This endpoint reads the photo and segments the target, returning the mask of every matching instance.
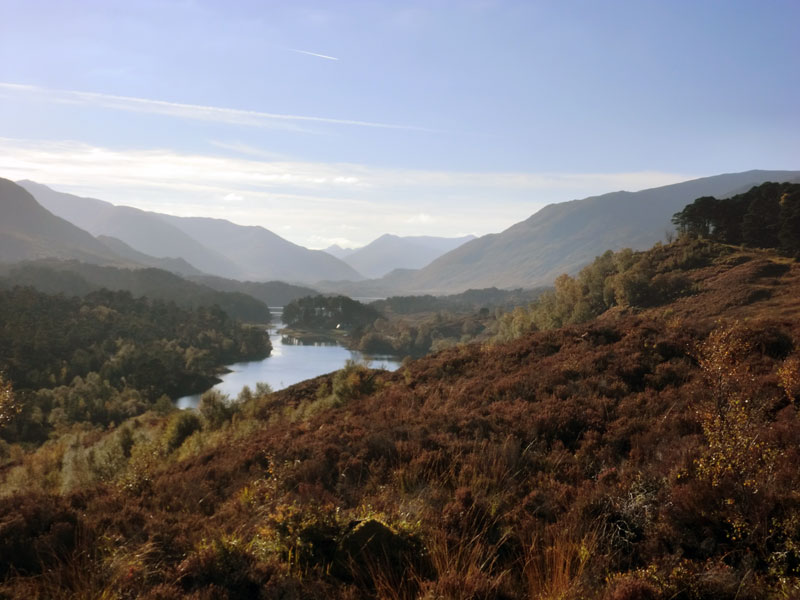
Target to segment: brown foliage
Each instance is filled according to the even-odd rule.
[[[455,598],[601,598],[617,600],[796,597],[800,572],[800,449],[800,425],[796,405],[797,346],[800,339],[800,268],[765,270],[752,258],[722,262],[706,259],[699,270],[686,272],[699,292],[665,306],[639,311],[613,311],[592,322],[525,336],[500,346],[468,345],[409,363],[398,373],[372,372],[355,367],[337,377],[340,400],[320,410],[302,412],[297,408],[320,401],[319,390],[334,394],[334,376],[324,376],[254,401],[195,453],[180,447],[162,464],[151,465],[144,488],[92,488],[63,498],[19,495],[0,502],[0,545],[19,555],[4,574],[6,585],[35,589],[42,556],[51,571],[66,570],[85,540],[114,540],[108,548],[99,542],[87,560],[108,572],[97,585],[124,597],[206,597]],[[399,584],[397,573],[378,560],[342,577],[332,568],[350,525],[371,520],[383,524],[406,543],[428,558],[430,568],[409,566]],[[770,296],[747,303],[722,303],[728,285],[738,290],[765,285]],[[39,550],[26,555],[25,544]]]

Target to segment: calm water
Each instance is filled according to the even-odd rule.
[[[231,372],[220,376],[222,381],[212,388],[235,398],[246,384],[254,390],[256,382],[267,382],[273,390],[278,390],[298,382],[340,369],[344,366],[348,359],[359,361],[365,359],[370,360],[370,367],[396,370],[401,364],[393,357],[365,357],[362,353],[334,344],[325,345],[321,344],[304,345],[291,338],[285,338],[276,332],[284,325],[278,321],[281,309],[270,307],[276,322],[270,329],[270,337],[273,347],[271,355],[263,360],[231,364],[227,367]],[[179,398],[176,403],[180,409],[197,407],[201,394]]]

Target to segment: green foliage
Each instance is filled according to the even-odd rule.
[[[698,408],[698,416],[708,446],[697,460],[698,475],[716,487],[728,486],[728,505],[738,507],[749,497],[756,496],[764,487],[773,485],[773,470],[779,456],[779,451],[766,435],[767,421],[764,399],[750,394],[747,386],[750,376],[743,359],[752,351],[751,343],[745,336],[739,325],[715,329],[698,347],[697,360],[711,392],[709,399]],[[742,515],[731,521],[737,539],[745,534],[746,524]]]
[[[216,367],[238,360],[263,357],[271,351],[268,336],[262,329],[243,326],[215,307],[189,310],[161,302],[134,298],[127,292],[97,291],[82,298],[45,295],[28,287],[0,291],[0,366],[15,383],[17,396],[25,398],[20,415],[0,433],[8,441],[42,442],[51,429],[63,428],[78,422],[109,425],[139,414],[158,403],[162,412],[170,408],[172,398],[208,387],[213,381],[211,374]]]
[[[198,411],[209,428],[213,430],[219,428],[231,419],[237,411],[238,404],[233,404],[228,397],[212,389],[204,393],[201,397],[198,407]],[[242,401],[247,401],[249,398],[243,396]]]
[[[163,440],[166,451],[170,453],[178,449],[189,436],[202,428],[202,423],[196,412],[189,410],[178,412],[171,417],[167,425],[163,435]]]
[[[432,313],[427,312],[410,314],[403,318],[391,313],[388,319],[380,318],[364,328],[360,333],[353,336],[353,346],[368,355],[378,355],[382,354],[418,357],[466,342],[489,338],[497,326],[496,313],[485,307],[476,310],[473,306],[465,313],[457,314],[444,310]],[[540,291],[526,295],[527,298],[539,295]],[[407,306],[412,308],[416,304],[412,302]],[[497,313],[503,312],[498,308]]]
[[[800,258],[800,190],[796,188],[795,189],[784,191],[781,195],[779,202],[780,212],[780,225],[778,236],[781,251],[785,254],[796,258]]]
[[[608,251],[582,270],[574,277],[564,274],[556,278],[553,291],[545,291],[528,308],[520,307],[500,317],[495,341],[508,341],[532,330],[546,330],[588,321],[612,307],[642,308],[660,305],[691,292],[693,282],[681,271],[689,266],[697,266],[707,249],[704,244],[689,240],[682,240],[666,246],[658,244],[651,250],[644,252],[635,252],[630,249],[624,249],[617,252]],[[708,255],[720,250],[716,246]]]
[[[329,330],[334,329],[351,330],[365,326],[381,316],[375,309],[345,296],[338,296],[328,297],[319,295],[300,298],[292,301],[283,308],[283,319],[287,326],[306,329]]]
[[[357,397],[371,393],[375,389],[375,385],[374,381],[375,373],[362,364],[348,359],[346,362],[345,367],[334,374],[332,384],[332,394],[337,405],[343,404]]]
[[[516,306],[529,303],[544,290],[539,289],[535,290],[501,290],[497,288],[485,288],[483,289],[471,289],[461,293],[445,296],[424,295],[420,296],[395,296],[382,300],[375,301],[369,304],[380,312],[404,315],[427,312],[448,311],[454,313],[473,313],[484,309],[488,310],[496,308],[512,309]]]
[[[21,410],[21,406],[18,405],[15,399],[12,385],[10,381],[6,381],[1,372],[0,375],[0,429],[10,422]]]

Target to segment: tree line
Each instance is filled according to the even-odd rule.
[[[382,316],[378,311],[371,307],[345,296],[326,296],[319,295],[300,298],[292,301],[283,308],[283,321],[290,327],[303,329],[322,330],[342,329],[348,331],[370,324],[376,319]]]
[[[773,183],[769,182],[753,187],[747,192],[724,199],[707,196],[699,198],[674,215],[672,220],[681,234],[706,238],[725,243],[760,248],[775,248],[787,256],[800,257],[800,183]]]

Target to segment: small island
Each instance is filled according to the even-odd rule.
[[[281,332],[286,336],[294,338],[304,343],[340,343],[347,346],[347,338],[373,323],[383,315],[375,309],[345,296],[328,296],[318,295],[299,298],[287,304],[283,310],[283,320],[286,326]]]

